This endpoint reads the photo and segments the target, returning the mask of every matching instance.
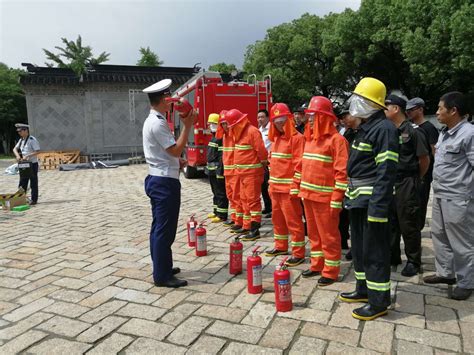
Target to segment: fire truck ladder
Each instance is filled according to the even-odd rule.
[[[271,75],[268,74],[263,76],[263,81],[257,81],[255,74],[250,74],[247,81],[250,85],[251,82],[251,78],[253,78],[256,93],[257,97],[257,110],[264,109],[269,110],[268,96],[271,92]]]

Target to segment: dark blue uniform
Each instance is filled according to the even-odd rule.
[[[213,135],[208,145],[207,152],[207,164],[206,173],[208,174],[213,196],[213,213],[222,220],[227,220],[228,214],[228,199],[226,194],[223,163],[222,158],[222,151],[223,153],[222,145],[223,141],[222,139],[218,139]]]

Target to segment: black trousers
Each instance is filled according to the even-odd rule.
[[[419,194],[420,196],[420,211],[419,215],[420,219],[419,227],[420,231],[423,230],[426,221],[427,207],[429,200],[431,185],[432,180],[430,179],[423,178],[420,182]]]
[[[264,203],[264,210],[266,213],[270,213],[272,211],[271,198],[270,198],[268,190],[269,186],[269,171],[268,167],[265,167],[264,172],[264,180],[262,184],[261,191],[262,189],[262,196]]]
[[[228,208],[229,202],[226,194],[225,181],[224,177],[217,177],[217,175],[209,175],[209,179],[213,196],[214,214],[223,220],[227,220],[228,214]]]
[[[351,248],[356,279],[356,290],[359,294],[368,296],[368,303],[378,307],[387,307],[391,304],[390,293],[390,237],[388,223],[370,222],[367,221],[367,208],[355,208],[349,210],[351,233]]]
[[[343,208],[340,213],[339,224],[338,228],[341,236],[341,245],[342,249],[347,249],[348,247],[348,240],[350,239],[349,228],[350,224],[349,219],[349,212],[347,209]]]
[[[34,203],[38,201],[38,176],[39,164],[37,163],[32,163],[33,176],[25,178],[20,178],[19,185],[19,187],[22,187],[25,191],[26,193],[28,186],[29,181],[31,184],[31,199]]]
[[[397,265],[401,263],[401,258],[400,241],[402,235],[405,246],[405,253],[407,257],[407,261],[417,266],[421,266],[421,232],[419,227],[420,221],[420,182],[417,176],[403,178],[402,180],[395,183],[395,195],[390,208],[390,214],[389,218],[390,222],[391,246],[391,265]]]

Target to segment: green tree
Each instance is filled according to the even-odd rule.
[[[19,84],[19,77],[22,70],[12,69],[0,62],[0,143],[0,153],[10,154],[13,147],[14,140],[16,136],[14,124],[20,122],[27,122],[27,116],[25,96]]]
[[[154,67],[161,66],[164,62],[160,60],[158,55],[152,51],[149,47],[143,48],[145,47],[140,47],[139,51],[141,55],[141,57],[138,61],[136,65],[139,66],[149,66]]]
[[[60,52],[56,54],[44,48],[43,50],[47,57],[51,62],[46,62],[45,64],[50,67],[56,66],[60,68],[70,68],[79,76],[84,73],[88,65],[95,65],[103,63],[109,60],[110,53],[102,52],[98,57],[94,57],[90,46],[82,46],[82,39],[79,34],[76,41],[70,41],[65,38],[60,38],[65,47],[54,46]]]
[[[223,62],[219,63],[217,63],[209,66],[208,70],[211,71],[215,71],[221,73],[230,74],[234,71],[237,71],[237,69],[235,65],[233,64],[227,64]]]

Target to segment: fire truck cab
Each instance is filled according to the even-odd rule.
[[[184,171],[186,178],[197,177],[201,175],[206,165],[207,146],[212,136],[207,127],[207,120],[210,113],[219,113],[223,110],[237,109],[246,114],[253,125],[257,126],[257,114],[260,109],[269,109],[272,103],[271,80],[270,75],[266,75],[259,82],[255,74],[250,75],[246,81],[225,81],[219,72],[204,71],[198,73],[174,92],[173,97],[186,98],[198,113],[198,117],[195,123],[194,128],[190,133],[184,155],[187,160],[188,164]],[[177,137],[181,131],[179,115],[177,111],[172,110],[168,117],[169,124]]]

